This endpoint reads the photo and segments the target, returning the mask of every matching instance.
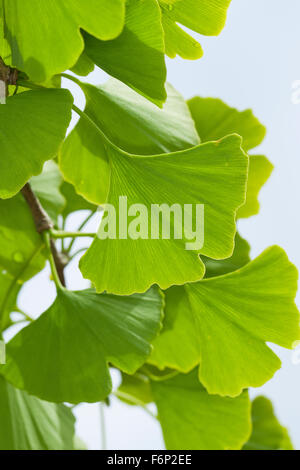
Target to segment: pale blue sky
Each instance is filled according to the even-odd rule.
[[[187,98],[197,95],[217,97],[240,109],[252,108],[256,115],[267,126],[268,134],[258,153],[265,153],[276,167],[270,180],[261,193],[261,211],[258,216],[240,222],[240,233],[251,242],[253,257],[269,245],[278,244],[285,248],[291,260],[300,268],[300,122],[300,106],[291,103],[292,83],[300,78],[300,0],[232,0],[226,28],[218,38],[201,38],[206,57],[198,61],[168,60],[168,80]],[[106,413],[106,420],[108,448],[119,449],[162,449],[163,443],[159,426],[143,410],[133,409],[114,401]],[[251,393],[255,395],[263,393],[273,400],[278,415],[283,423],[290,429],[295,445],[300,449],[300,365],[292,365],[292,352],[275,348],[283,361],[283,368],[267,385]],[[36,278],[22,292],[22,305],[25,310],[37,315],[50,304],[54,294],[53,286],[49,287],[48,271]],[[101,443],[98,405],[80,405],[76,412],[78,419],[77,431],[91,449],[98,449]],[[81,289],[84,285],[74,264],[68,271],[72,287]],[[88,79],[95,83],[102,83],[107,76],[98,70]],[[79,105],[84,105],[83,97],[76,87],[72,87]],[[32,296],[33,286],[38,293],[47,288],[51,295]]]

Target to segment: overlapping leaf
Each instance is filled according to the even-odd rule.
[[[178,375],[173,378],[164,381],[152,382],[152,390],[158,410],[158,417],[161,424],[167,449],[210,450],[240,449],[248,438],[251,431],[250,412],[250,402],[246,391],[236,398],[229,398],[209,395],[199,382],[197,378],[197,373],[194,371],[187,375]]]
[[[182,284],[202,279],[204,272],[204,267],[198,255],[200,253],[215,259],[222,259],[232,255],[235,232],[235,211],[244,201],[245,184],[248,161],[240,146],[240,136],[231,136],[223,140],[198,146],[182,152],[145,157],[126,154],[116,148],[107,146],[111,167],[110,186],[107,202],[115,208],[116,214],[122,213],[121,217],[116,218],[116,230],[117,236],[104,239],[97,237],[81,261],[80,266],[83,275],[94,283],[98,292],[105,291],[118,294],[130,294],[136,292],[145,292],[151,285],[156,284],[165,289],[175,284]],[[157,223],[158,237],[153,237],[150,232],[152,204],[166,204],[170,207],[174,204],[179,204],[181,208],[186,204],[205,204],[205,230],[204,245],[191,250],[186,249],[187,238],[174,237],[174,233],[179,233],[182,228],[180,218],[169,219],[171,230],[169,239],[162,235],[162,224]],[[127,207],[139,207],[132,222],[138,225],[141,217],[143,226],[147,225],[148,238],[143,235],[123,237],[119,228],[127,209],[123,207],[125,196]],[[100,230],[104,235],[109,218],[106,214],[101,223]],[[203,225],[201,221],[198,228],[199,234]],[[139,213],[141,203],[144,211]]]
[[[44,165],[43,172],[39,175],[32,178],[30,182],[32,189],[39,199],[43,207],[54,222],[56,223],[58,216],[63,210],[66,205],[66,201],[61,192],[61,186],[64,181],[57,165],[54,161],[49,161]]]
[[[234,250],[232,256],[226,259],[222,260],[215,260],[205,257],[201,257],[202,261],[204,262],[206,270],[205,275],[206,278],[214,277],[226,274],[235,271],[250,262],[250,246],[246,240],[244,239],[237,233],[235,239],[235,243]]]
[[[2,372],[8,380],[16,386],[48,401],[77,403],[82,402],[94,402],[102,400],[111,392],[111,381],[108,367],[109,363],[132,375],[145,361],[151,351],[151,343],[160,330],[162,315],[162,296],[155,287],[143,295],[135,295],[131,297],[118,297],[104,294],[99,296],[92,290],[76,292],[60,291],[54,304],[36,321],[17,334],[7,346],[7,365],[2,367]]]
[[[72,450],[74,437],[74,424],[75,420],[70,409],[63,405],[58,405],[46,402],[29,395],[25,392],[17,389],[12,386],[1,377],[0,378],[0,450]]]
[[[12,52],[12,62],[15,67],[27,73],[32,80],[39,82],[45,81],[55,74],[62,72],[74,65],[82,52],[84,47],[84,42],[79,28],[81,28],[98,38],[104,40],[109,40],[118,36],[123,29],[125,12],[125,0],[89,0],[88,6],[80,0],[53,0],[49,2],[42,2],[38,0],[4,0],[5,26],[5,33]]]
[[[199,138],[188,109],[181,95],[170,86],[167,87],[168,93],[168,99],[162,111],[118,81],[112,79],[103,86],[96,87],[78,82],[86,95],[87,103],[85,112],[102,131],[117,145],[122,149],[133,154],[149,155],[185,149],[199,144]],[[80,119],[79,123],[65,142],[60,153],[60,166],[66,180],[74,184],[77,192],[96,204],[101,204],[106,201],[109,182],[110,171],[107,153],[103,140],[97,129],[84,119]]]
[[[1,331],[5,330],[10,324],[10,313],[16,309],[17,303],[17,297],[23,282],[18,282],[9,274],[4,269],[0,269],[0,323]]]
[[[297,270],[288,260],[283,250],[278,247],[272,247],[244,267],[232,273],[181,287],[171,288],[166,295],[166,315],[163,332],[154,343],[154,350],[150,362],[162,368],[169,367],[185,372],[194,368],[199,363],[199,379],[209,393],[222,395],[235,396],[239,395],[243,389],[250,386],[257,387],[268,381],[280,367],[280,360],[265,343],[270,342],[291,349],[294,342],[300,338],[299,313],[294,302],[297,286]]]
[[[292,450],[293,446],[289,437],[287,430],[279,422],[274,413],[273,406],[270,400],[262,396],[258,396],[252,403],[252,420],[253,426],[252,433],[249,440],[245,445],[243,449],[246,450]]]
[[[259,145],[264,139],[266,132],[265,128],[253,114],[251,110],[247,110],[242,112],[230,107],[219,99],[205,98],[195,97],[187,102],[196,125],[197,130],[202,142],[217,140],[229,134],[236,133],[242,136],[244,150],[248,151]],[[247,188],[247,195],[245,204],[238,210],[237,217],[242,218],[249,217],[259,212],[259,203],[257,199],[259,191],[268,179],[274,167],[265,156],[259,155],[249,155],[249,170]]]
[[[165,33],[165,46],[166,54],[172,58],[176,56],[177,54],[186,59],[198,59],[203,55],[203,51],[199,43],[182,29],[178,24],[182,25],[196,32],[204,35],[213,36],[218,35],[223,28],[225,23],[227,10],[231,0],[171,0],[158,0],[162,10],[162,22]]]
[[[107,42],[101,41],[90,35],[85,35],[86,53],[93,62],[112,76],[122,81],[161,107],[166,98],[166,92],[164,86],[166,78],[166,69],[164,59],[164,37],[161,22],[160,10],[156,0],[127,0],[126,7],[126,18],[124,31],[116,40]]]
[[[54,157],[58,150],[60,145],[64,138],[71,116],[72,98],[69,92],[65,90],[53,90],[30,91],[8,98],[6,105],[0,106],[0,198],[9,198],[15,195],[33,175],[38,175],[42,170],[44,162]]]

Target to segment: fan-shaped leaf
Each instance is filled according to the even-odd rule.
[[[139,204],[143,204],[143,226],[147,225],[147,234],[137,238],[119,236],[103,239],[97,237],[81,261],[80,266],[83,275],[94,283],[99,292],[105,291],[120,294],[129,294],[146,291],[151,285],[156,284],[165,289],[174,284],[182,284],[202,279],[204,272],[204,266],[197,254],[201,253],[216,259],[226,258],[232,254],[235,231],[235,211],[243,203],[247,168],[247,158],[241,149],[239,136],[231,136],[221,141],[201,145],[185,151],[148,157],[136,156],[123,153],[115,148],[108,148],[111,165],[110,187],[107,202],[115,208],[116,214],[123,213],[116,221],[116,235],[119,231],[122,217],[127,217],[127,210],[121,197],[127,196],[127,207]],[[190,250],[186,249],[186,238],[175,237],[174,233],[180,233],[182,226],[179,218],[169,219],[172,230],[169,239],[162,236],[162,224],[158,223],[159,236],[154,238],[150,232],[152,211],[152,204],[167,204],[169,208],[175,203],[181,208],[186,204],[204,204],[204,219],[205,233],[203,246]],[[107,216],[102,219],[100,231],[106,232]]]
[[[78,82],[85,94],[87,100],[86,113],[109,138],[113,142],[122,149],[133,154],[151,155],[185,149],[197,145],[200,141],[186,104],[180,94],[169,85],[167,88],[168,92],[168,98],[163,110],[161,110],[120,82],[112,79],[103,86],[96,87]],[[109,182],[109,175],[110,171],[107,154],[102,137],[92,125],[84,119],[80,119],[78,124],[65,142],[60,153],[60,166],[66,180],[75,185],[77,192],[84,196],[94,203],[102,204],[106,201]]]
[[[280,424],[274,413],[273,406],[270,400],[262,396],[255,398],[252,404],[252,420],[253,426],[252,433],[249,440],[242,449],[247,450],[292,450],[293,448],[287,430]]]
[[[165,33],[165,49],[167,54],[172,58],[178,54],[185,59],[198,59],[204,54],[199,43],[178,26],[178,24],[182,25],[196,32],[204,35],[213,36],[218,35],[223,28],[225,23],[227,10],[231,0],[197,0],[158,0],[162,10],[162,22]]]
[[[259,387],[269,380],[280,366],[280,360],[265,343],[270,342],[291,349],[295,340],[300,340],[299,313],[294,302],[297,286],[297,270],[288,260],[283,250],[278,247],[272,247],[246,266],[232,273],[181,287],[171,288],[166,295],[166,314],[163,332],[154,343],[154,350],[150,362],[162,368],[171,367],[186,373],[200,363],[199,378],[210,394],[237,396],[248,386]]]
[[[143,95],[159,106],[164,102],[167,96],[164,86],[166,79],[166,70],[164,58],[164,37],[161,22],[160,10],[156,0],[127,0],[126,7],[126,18],[124,31],[117,39],[107,42],[101,41],[90,35],[85,35],[86,53],[93,62],[112,76],[122,81],[139,93]]]
[[[7,365],[2,367],[2,372],[8,380],[16,386],[49,401],[77,403],[82,402],[94,402],[102,400],[111,392],[111,381],[108,366],[108,362],[132,375],[145,361],[151,351],[150,344],[160,329],[162,313],[162,295],[154,288],[143,295],[135,295],[131,297],[118,297],[104,294],[99,296],[92,290],[76,292],[60,291],[54,304],[37,320],[19,332],[7,346]]]
[[[242,112],[230,107],[219,99],[195,97],[187,102],[196,125],[197,130],[202,142],[216,140],[233,133],[239,134],[243,139],[243,148],[248,151],[259,145],[264,139],[266,132],[265,128],[253,114],[251,110],[247,110]],[[259,204],[257,199],[259,191],[268,179],[273,169],[273,166],[266,157],[259,155],[251,155],[249,159],[249,170],[246,203],[238,210],[237,217],[242,218],[249,217],[258,213],[259,209]]]
[[[230,449],[240,449],[251,433],[250,408],[250,403],[247,392],[236,398],[227,398],[209,395],[199,382],[197,378],[197,373],[194,371],[187,375],[178,375],[173,378],[164,381],[152,382],[152,387],[154,398],[158,408],[158,415],[162,428],[167,449],[225,450]]]
[[[42,3],[38,0],[4,0],[5,26],[5,34],[12,51],[12,62],[15,67],[27,73],[33,81],[44,82],[52,76],[72,67],[76,62],[83,50],[84,44],[80,28],[100,39],[107,40],[117,37],[123,29],[125,12],[125,0],[89,0],[88,6],[80,0],[54,0]]]
[[[66,90],[52,90],[30,91],[8,98],[5,105],[0,106],[0,198],[9,198],[18,193],[31,176],[40,174],[45,161],[53,158],[57,152],[66,132],[71,116],[72,98],[70,93]]]
[[[46,402],[29,395],[25,392],[17,389],[12,386],[0,376],[0,450],[72,450],[74,437],[74,424],[75,420],[70,409],[63,405],[58,405]]]

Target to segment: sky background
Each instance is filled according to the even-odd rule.
[[[220,98],[228,104],[241,110],[251,108],[268,130],[267,137],[256,153],[266,154],[275,166],[272,176],[260,194],[261,210],[259,215],[239,222],[239,231],[251,244],[253,258],[269,246],[277,243],[286,250],[291,260],[300,268],[300,115],[300,105],[292,104],[292,84],[300,78],[300,0],[232,0],[226,27],[218,38],[199,38],[206,54],[199,61],[167,60],[168,79],[187,99],[196,95]],[[110,407],[105,409],[106,445],[108,449],[164,449],[160,427],[145,411],[124,405],[113,399]],[[264,394],[273,400],[278,418],[289,428],[295,447],[300,449],[300,362],[292,352],[272,347],[282,359],[283,367],[267,385],[251,392],[251,396]],[[50,305],[56,293],[49,280],[49,272],[47,268],[22,290],[20,306],[32,315],[37,316]],[[83,404],[74,409],[77,417],[77,433],[91,449],[100,449],[102,445],[101,426],[99,405],[87,405]],[[72,289],[81,289],[88,285],[82,279],[75,262],[66,271]],[[107,76],[97,69],[89,78],[89,82],[96,84],[104,83]],[[84,107],[84,97],[77,87],[66,83],[74,94],[77,106]],[[77,214],[70,222],[70,227],[76,226],[83,214]],[[97,226],[97,221],[92,221],[87,231]],[[116,374],[113,381],[117,384],[120,377]],[[33,288],[39,295],[32,295]],[[43,295],[46,288],[49,295]]]

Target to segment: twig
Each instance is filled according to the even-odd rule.
[[[51,231],[53,227],[53,224],[50,218],[42,206],[36,195],[34,193],[29,183],[27,183],[21,191],[31,211],[34,222],[38,233],[42,233],[47,231]],[[65,287],[66,285],[64,273],[64,269],[68,263],[68,259],[64,254],[59,253],[53,240],[51,238],[50,244],[53,257],[60,282]]]

